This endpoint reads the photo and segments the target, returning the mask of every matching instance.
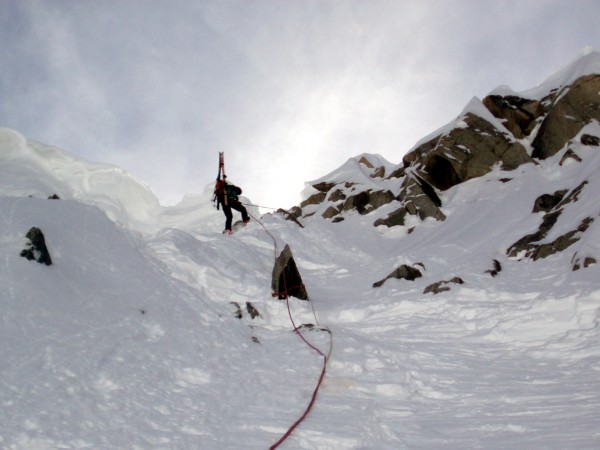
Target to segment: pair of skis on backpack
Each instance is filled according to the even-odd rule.
[[[224,229],[223,234],[230,235],[234,234],[238,231],[246,226],[249,221],[249,219],[245,221],[239,220],[234,223],[233,224],[231,230],[225,230]]]

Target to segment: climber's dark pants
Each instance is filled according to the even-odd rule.
[[[250,220],[246,209],[239,201],[228,199],[228,205],[222,204],[223,211],[226,217],[226,221],[225,230],[231,230],[232,224],[232,208],[240,212],[242,216],[242,220],[245,221]]]

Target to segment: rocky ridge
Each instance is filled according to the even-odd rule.
[[[349,160],[340,168],[321,178],[310,183],[305,191],[305,199],[299,206],[292,208],[290,216],[296,219],[318,217],[338,223],[355,213],[362,215],[373,213],[373,225],[392,227],[405,225],[408,217],[413,216],[421,220],[429,218],[442,221],[446,218],[441,197],[444,192],[461,183],[487,174],[497,167],[506,173],[506,179],[510,178],[510,172],[524,164],[535,164],[556,154],[561,153],[561,165],[566,158],[578,159],[569,144],[586,125],[600,120],[600,53],[593,51],[585,52],[571,64],[534,89],[520,93],[513,92],[505,87],[498,88],[483,99],[473,98],[457,118],[419,142],[404,156],[401,164],[393,165],[379,155],[363,154]],[[598,144],[599,136],[585,134],[579,138],[585,145]]]
[[[519,94],[501,86],[482,100],[473,97],[457,118],[419,142],[404,157],[401,164],[393,165],[379,155],[363,154],[349,160],[337,170],[309,184],[305,192],[305,200],[288,215],[298,221],[324,220],[339,223],[358,215],[370,217],[374,226],[382,228],[382,232],[395,227],[404,227],[406,233],[411,233],[425,220],[446,221],[448,213],[445,199],[451,199],[455,190],[471,180],[487,177],[511,189],[511,180],[522,175],[518,168],[527,165],[558,178],[566,171],[562,167],[572,164],[585,165],[585,153],[600,151],[600,53],[592,51],[581,54],[575,61],[534,89]],[[531,214],[540,218],[538,225],[523,230],[523,236],[503,250],[506,258],[537,261],[571,248],[584,237],[591,225],[600,214],[600,210],[589,210],[589,206],[575,206],[594,173],[590,171],[586,179],[565,177],[561,189],[538,196],[532,204]],[[390,279],[413,281],[423,275],[427,262],[413,261],[393,268],[390,274],[374,283],[372,287],[380,287]],[[597,258],[590,246],[581,246],[575,249],[571,259],[571,270],[577,270],[595,265]],[[436,294],[450,289],[453,283],[462,284],[462,279],[455,275],[449,280],[441,280],[428,285],[423,292]],[[501,270],[501,263],[495,258],[490,264],[495,268],[481,271],[495,277]]]

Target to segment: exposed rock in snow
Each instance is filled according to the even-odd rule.
[[[286,296],[295,297],[302,300],[309,300],[307,292],[301,276],[298,269],[289,245],[286,244],[284,248],[276,260],[273,268],[272,277],[272,283],[271,283],[273,294],[283,300]]]
[[[562,89],[552,101],[552,105],[547,115],[544,119],[536,136],[532,143],[533,151],[532,157],[544,159],[557,153],[568,141],[576,136],[584,126],[594,120],[600,121],[600,75],[593,74],[579,78],[572,84]]]
[[[537,119],[541,117],[544,113],[544,109],[542,103],[536,100],[531,100],[512,95],[505,96],[495,95],[489,95],[483,99],[483,103],[495,117],[503,121],[504,126],[510,131],[515,138],[520,139],[524,138],[530,135],[537,123]]]
[[[47,248],[43,232],[38,227],[33,227],[27,232],[26,237],[29,241],[27,244],[27,248],[21,252],[20,256],[24,257],[29,260],[34,260],[42,264],[48,265],[52,265],[52,260]]]
[[[563,199],[568,190],[564,189],[555,192],[554,194],[544,194],[538,197],[535,201],[532,213],[543,212],[549,212],[557,206]]]
[[[402,279],[410,281],[414,281],[418,278],[422,277],[422,272],[416,267],[403,264],[392,272],[386,277],[383,279],[374,283],[373,288],[380,287],[389,279]]]
[[[465,282],[459,277],[454,277],[449,280],[444,280],[430,284],[424,289],[423,294],[429,294],[427,293],[435,294],[439,294],[443,292],[450,291],[450,284],[456,284],[461,285]]]
[[[490,122],[484,118],[468,111],[462,118],[463,122],[467,124],[466,128],[458,127],[423,144],[404,156],[403,160],[405,167],[413,166],[421,177],[439,190],[446,190],[457,184],[485,175],[498,165],[504,170],[513,170],[523,164],[532,162],[525,147],[511,136],[504,127],[499,128],[497,123]]]

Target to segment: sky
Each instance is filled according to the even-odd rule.
[[[217,177],[218,152],[225,152],[226,174],[254,204],[285,209],[299,203],[306,182],[320,177],[361,153],[376,153],[396,164],[419,140],[454,119],[473,96],[482,98],[501,84],[520,92],[533,87],[572,61],[586,46],[600,50],[600,3],[596,0],[430,0],[410,1],[300,0],[102,0],[0,0],[0,126],[15,129],[30,139],[61,148],[90,161],[121,166],[152,189],[164,206],[179,202],[185,193],[199,193]]]

